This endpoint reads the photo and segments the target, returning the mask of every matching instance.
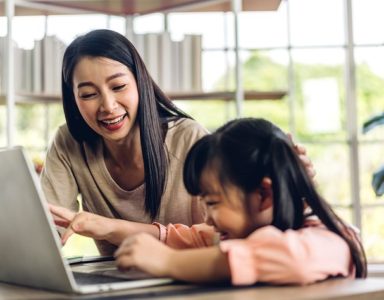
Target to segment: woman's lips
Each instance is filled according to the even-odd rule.
[[[102,126],[110,131],[115,131],[121,128],[124,124],[125,119],[127,115],[127,113],[113,119],[103,120],[99,120]]]

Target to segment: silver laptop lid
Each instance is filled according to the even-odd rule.
[[[25,154],[22,148],[18,147],[0,151],[0,272],[0,281],[65,292],[73,292],[75,288],[73,276],[66,262],[61,256],[59,238],[39,185],[37,176],[30,161]]]

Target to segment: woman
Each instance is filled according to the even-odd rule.
[[[110,218],[117,218],[146,223],[156,221],[160,223],[179,222],[186,224],[193,224],[202,220],[196,199],[187,194],[182,182],[182,165],[186,154],[192,144],[208,132],[176,107],[165,95],[151,78],[142,60],[132,44],[124,36],[109,30],[95,30],[74,40],[65,51],[62,69],[62,95],[66,124],[59,129],[47,153],[44,170],[41,177],[42,187],[49,202],[75,210],[79,209],[78,195],[81,195],[83,209]],[[109,244],[98,241],[97,245],[102,254],[111,254],[115,248]]]

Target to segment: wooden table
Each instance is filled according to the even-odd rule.
[[[214,287],[209,287],[179,284],[141,289],[130,290],[100,294],[86,295],[79,295],[63,294],[11,285],[0,283],[0,300],[17,299],[114,299],[144,299],[149,298],[154,299],[166,299],[179,300],[184,299],[207,300],[235,300],[260,299],[267,300],[271,299],[288,300],[315,299],[343,299],[347,300],[362,299],[367,299],[371,300],[380,299],[384,299],[384,278],[369,278],[365,280],[335,279],[307,286],[259,286],[243,288],[222,287],[218,286]]]

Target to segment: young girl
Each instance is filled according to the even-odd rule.
[[[204,137],[191,148],[184,166],[184,182],[189,193],[201,196],[201,201],[206,205],[206,223],[188,227],[184,225],[170,225],[166,227],[159,224],[161,243],[152,236],[143,233],[129,237],[123,242],[115,254],[119,268],[124,269],[136,267],[157,276],[168,276],[185,281],[200,282],[231,280],[234,285],[254,284],[259,281],[277,284],[306,284],[336,276],[351,277],[366,277],[366,262],[363,249],[354,231],[337,216],[323,198],[319,196],[286,135],[277,127],[264,119],[243,119],[229,122],[214,133]]]

